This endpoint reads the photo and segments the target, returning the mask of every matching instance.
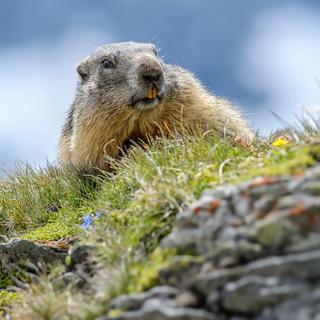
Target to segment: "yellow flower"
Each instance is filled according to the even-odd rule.
[[[274,147],[278,147],[283,148],[291,142],[286,138],[282,136],[278,137],[272,144]]]

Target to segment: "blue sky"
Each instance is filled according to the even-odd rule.
[[[161,54],[167,62],[182,65],[196,74],[207,87],[217,95],[227,97],[241,107],[251,120],[253,127],[264,133],[281,126],[271,114],[271,109],[287,121],[294,121],[294,114],[301,115],[304,109],[314,111],[320,108],[320,41],[320,1],[270,0],[161,0],[119,0],[115,1],[83,0],[8,0],[1,3],[0,16],[0,99],[0,169],[11,168],[15,160],[27,161],[33,164],[56,160],[58,140],[65,113],[72,101],[77,80],[74,65],[98,45],[129,40],[157,43],[161,48]]]

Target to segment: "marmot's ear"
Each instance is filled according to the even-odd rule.
[[[79,74],[82,81],[86,80],[88,78],[89,74],[89,64],[87,59],[83,59],[76,67],[76,69],[78,73]]]

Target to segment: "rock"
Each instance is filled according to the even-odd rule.
[[[89,277],[93,276],[96,271],[96,268],[97,262],[93,254],[95,247],[91,245],[78,245],[72,249],[70,256],[70,260],[68,264],[68,271],[74,272],[81,276],[82,277]]]
[[[313,180],[318,180],[319,182],[320,178],[320,165],[318,165],[313,167],[312,167],[307,170],[306,171],[304,175],[305,175],[305,178],[312,181]]]
[[[281,180],[284,178],[277,180],[275,179],[272,184],[261,185],[251,189],[249,192],[250,197],[252,201],[256,201],[262,197],[268,194],[273,196],[277,198],[278,197],[282,196],[287,193],[287,184],[283,182],[288,182]]]
[[[279,219],[280,214],[276,214],[270,219],[265,219],[261,221],[258,221],[255,227],[256,237],[257,242],[264,246],[275,249],[276,248],[280,248],[285,246],[290,243],[291,238],[293,234],[297,232],[297,229],[287,221],[283,219]]]
[[[173,247],[177,249],[181,253],[191,254],[199,252],[199,248],[198,244],[203,242],[205,236],[203,232],[200,230],[196,228],[191,229],[192,228],[185,230],[186,229],[180,230],[178,230],[170,235],[162,242],[161,246],[164,248],[169,247]]]
[[[248,197],[240,195],[236,195],[233,197],[232,204],[232,205],[235,211],[235,214],[241,217],[245,217],[244,218],[248,216],[252,210],[252,206],[251,199]]]
[[[169,285],[177,287],[183,290],[187,290],[190,286],[193,281],[194,274],[198,274],[203,267],[206,266],[203,259],[201,258],[190,256],[183,256],[181,257],[177,257],[172,261],[170,265],[160,270],[159,275],[159,280],[162,285]]]
[[[182,291],[176,298],[174,304],[176,308],[189,307],[197,307],[199,304],[199,298],[194,294],[190,291]]]
[[[83,263],[87,261],[90,255],[94,249],[94,247],[90,245],[80,245],[72,249],[71,256],[71,263],[75,264],[79,264]]]
[[[320,250],[310,251],[312,252],[293,254],[287,255],[283,257],[270,257],[252,262],[246,265],[233,268],[212,271],[208,273],[195,275],[194,282],[191,286],[197,289],[197,291],[205,295],[209,295],[213,291],[223,287],[228,283],[247,276],[252,275],[263,277],[270,277],[271,275],[280,279],[284,277],[291,279],[296,282],[305,280],[317,279],[320,275],[320,268],[318,268],[318,263],[320,263]]]
[[[130,310],[136,310],[140,308],[148,299],[156,298],[162,300],[168,299],[172,299],[178,295],[179,291],[178,289],[173,287],[167,286],[158,286],[160,287],[155,287],[150,290],[146,292],[128,295],[125,295],[118,297],[111,301],[111,308],[115,309]]]
[[[273,195],[269,194],[266,194],[261,197],[261,198],[254,202],[254,208],[256,212],[256,214],[259,214],[264,215],[271,211],[277,202],[278,200],[278,198]]]
[[[285,209],[290,209],[288,208],[296,209],[295,211],[299,208],[301,212],[312,213],[318,213],[320,209],[320,198],[316,196],[310,196],[312,195],[298,193],[298,194],[289,195],[281,198],[278,203],[277,208],[278,210]],[[295,213],[293,214],[298,214],[298,212],[293,212]]]
[[[296,296],[299,292],[298,288],[288,285],[280,285],[279,279],[275,278],[265,278],[257,276],[248,276],[234,282],[227,283],[223,290],[222,297],[222,304],[226,311],[241,313],[257,313],[262,310],[265,306],[279,302],[289,297]]]
[[[142,308],[136,311],[125,312],[115,317],[104,317],[98,320],[150,320],[212,320],[218,319],[211,313],[207,312],[203,310],[188,308],[176,308],[168,306],[169,302],[165,303],[160,299],[151,299],[146,301]]]
[[[282,320],[292,319],[297,320],[320,320],[320,289],[313,289],[315,290],[307,291],[301,295],[283,302],[275,306],[267,308],[255,319],[258,320],[267,320],[271,319]]]
[[[310,195],[314,195],[316,196],[320,194],[320,181],[308,181],[306,182],[301,184],[296,190],[302,193],[306,193]]]
[[[318,234],[313,233],[309,235],[301,239],[302,238],[300,238],[292,244],[286,248],[286,252],[291,253],[295,252],[299,252],[315,250],[319,248],[320,248],[320,235]]]
[[[9,271],[20,263],[24,263],[27,262],[36,265],[40,263],[51,264],[59,262],[64,262],[68,254],[64,251],[45,245],[33,242],[29,240],[19,239],[15,239],[11,241],[6,243],[0,243],[0,261],[2,269]]]
[[[80,275],[73,272],[67,272],[53,279],[52,283],[53,287],[57,290],[62,290],[66,288],[67,286],[71,286],[75,288],[81,289],[86,283],[87,282],[85,278],[80,276]]]

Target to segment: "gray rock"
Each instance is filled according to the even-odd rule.
[[[313,251],[287,255],[280,257],[270,257],[253,262],[244,267],[248,273],[264,276],[268,276],[273,275],[279,277],[283,277],[292,278],[297,281],[299,279],[303,280],[310,279],[317,279],[320,275],[320,268],[317,267],[320,262],[320,250]]]
[[[246,241],[247,240],[229,241],[221,241],[219,240],[211,250],[211,252],[206,252],[206,256],[212,261],[214,261],[216,266],[220,267],[233,266],[240,261],[250,261],[255,259],[263,255],[263,249],[259,244]]]
[[[287,193],[287,188],[286,183],[280,180],[275,180],[272,184],[268,185],[270,184],[263,185],[253,188],[249,191],[250,197],[253,201],[256,201],[266,194],[272,195],[275,197],[279,197]]]
[[[320,207],[320,198],[315,196],[310,196],[312,195],[297,193],[299,194],[289,195],[280,199],[278,203],[277,208],[278,210],[285,209],[296,208],[300,208],[301,212],[310,213],[319,213]]]
[[[20,263],[24,263],[27,262],[36,265],[40,263],[50,264],[58,262],[64,262],[68,254],[64,251],[51,247],[47,245],[40,244],[27,240],[19,239],[15,239],[11,241],[6,243],[0,243],[0,260],[2,269],[8,270],[9,271]]]
[[[71,257],[68,271],[76,272],[79,275],[88,277],[92,276],[95,272],[95,267],[97,263],[97,262],[94,258],[93,251],[94,253],[95,247],[91,245],[81,245],[74,247],[71,252]]]
[[[90,245],[81,245],[72,249],[71,256],[71,260],[73,264],[80,264],[86,262],[90,256],[90,255],[94,249],[94,247]]]
[[[136,310],[140,308],[148,299],[156,298],[165,300],[166,299],[172,299],[176,297],[180,291],[176,288],[168,286],[158,286],[160,287],[155,287],[150,290],[146,292],[128,295],[125,295],[118,297],[111,301],[111,308],[113,309],[132,310]]]
[[[283,320],[291,319],[296,320],[314,320],[319,319],[320,311],[320,289],[313,289],[315,290],[306,291],[302,294],[297,297],[288,300],[281,303],[277,305],[272,308],[266,308],[255,320],[266,320],[270,319]]]
[[[137,311],[125,312],[119,316],[115,317],[104,317],[99,319],[102,320],[152,320],[214,320],[218,318],[211,313],[202,310],[189,308],[174,308],[169,306],[161,300],[155,299],[151,299],[145,303],[143,307]]]
[[[252,210],[252,206],[251,199],[248,197],[240,195],[235,195],[232,200],[232,205],[235,211],[235,214],[241,217],[246,217],[250,214]]]
[[[161,244],[161,247],[166,248],[176,248],[179,252],[191,254],[199,252],[199,243],[203,243],[205,235],[200,229],[196,228],[190,229],[179,229],[174,232],[164,239]]]
[[[238,186],[222,186],[215,189],[206,189],[203,193],[202,195],[204,196],[208,196],[214,198],[220,199],[231,200],[232,197],[240,192],[240,190]]]
[[[265,306],[280,302],[280,301],[298,294],[299,290],[293,286],[287,285],[281,285],[279,279],[275,278],[265,278],[257,276],[246,276],[234,282],[227,283],[222,294],[222,304],[225,309],[231,312],[242,313],[257,313],[262,310]],[[302,289],[298,288],[302,291]]]
[[[299,237],[299,239],[294,242],[286,248],[286,252],[288,253],[299,252],[315,250],[319,248],[320,248],[320,234],[316,233],[311,233],[309,236],[303,235]]]
[[[301,192],[302,193],[306,193],[311,195],[315,195],[315,196],[320,194],[320,181],[307,181],[298,186],[297,191]]]
[[[199,299],[195,294],[190,291],[183,291],[175,298],[174,305],[177,308],[193,307],[197,307],[199,304]]]
[[[192,285],[204,295],[208,295],[213,291],[223,287],[229,282],[232,282],[243,277],[246,277],[250,275],[254,275],[264,277],[264,276],[269,277],[272,275],[273,277],[282,278],[284,277],[293,279],[295,281],[310,279],[317,279],[320,275],[320,268],[317,267],[320,262],[320,250],[319,250],[309,252],[296,254],[292,254],[282,257],[270,257],[252,262],[245,265],[232,268],[217,270],[208,273],[195,275],[194,281]]]
[[[275,213],[272,218],[258,221],[254,227],[256,234],[255,238],[258,242],[264,246],[274,248],[282,248],[289,244],[293,235],[297,233],[297,229],[288,221],[281,219],[281,213]]]
[[[200,257],[188,256],[180,256],[182,257],[177,257],[172,261],[170,265],[160,270],[159,275],[159,280],[162,285],[166,285],[165,284],[173,286],[183,290],[187,290],[193,282],[195,274],[199,274],[201,269],[206,265],[204,259]]]
[[[266,194],[261,197],[261,198],[254,202],[254,208],[257,214],[261,214],[263,215],[269,213],[278,201],[278,198],[271,194]]]
[[[307,170],[306,170],[305,174],[305,178],[311,180],[320,180],[320,165],[315,165],[317,166],[312,167]]]
[[[80,276],[80,275],[73,272],[67,272],[53,279],[52,283],[53,287],[57,290],[62,290],[69,286],[70,287],[76,288],[80,289],[83,288],[86,283],[87,282],[85,278]]]

